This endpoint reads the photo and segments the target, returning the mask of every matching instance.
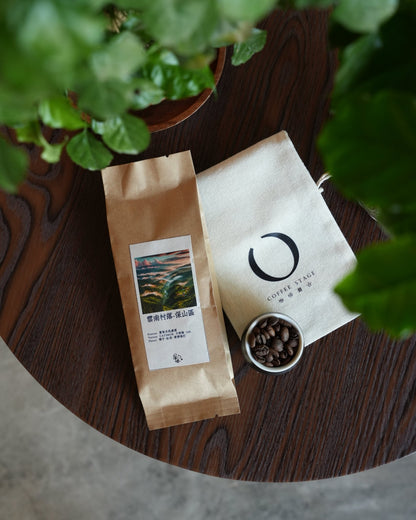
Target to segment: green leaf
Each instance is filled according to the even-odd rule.
[[[157,62],[164,65],[168,65],[179,66],[180,62],[177,56],[170,50],[161,48],[163,49],[158,49],[155,53],[152,48],[149,61],[157,60]]]
[[[333,95],[334,98],[350,93],[354,85],[360,82],[360,78],[365,72],[375,52],[382,47],[382,42],[378,34],[369,34],[355,40],[342,51],[340,58],[340,66],[336,74]]]
[[[213,49],[208,49],[203,53],[199,53],[189,57],[183,60],[181,64],[184,68],[189,69],[200,69],[210,65],[215,59],[217,55],[217,51]]]
[[[42,141],[42,136],[39,121],[35,120],[37,121],[32,121],[28,123],[19,125],[14,127],[16,135],[18,141],[24,143],[33,143],[37,145],[40,145]]]
[[[387,232],[397,236],[399,235],[416,236],[416,202],[407,205],[401,204],[391,204],[391,206],[387,208],[375,210],[376,217],[380,225],[384,227]]]
[[[216,48],[223,47],[236,43],[244,42],[251,34],[253,28],[253,24],[249,22],[233,21],[222,19],[220,23],[212,35],[210,41],[211,45]]]
[[[71,0],[71,4],[81,8],[85,11],[85,10],[93,12],[95,12],[99,9],[107,5],[108,5],[108,0]]]
[[[403,239],[375,245],[363,251],[357,255],[358,263],[355,270],[344,279],[335,289],[347,307],[354,312],[360,313],[372,329],[377,330],[384,329],[396,336],[405,336],[416,330],[416,240]]]
[[[145,8],[147,3],[149,3],[148,0],[117,0],[117,5],[119,8],[130,9],[136,9],[140,10]]]
[[[393,206],[413,207],[416,188],[415,166],[416,162],[416,97],[409,94],[385,91],[373,96],[351,96],[337,106],[333,119],[328,122],[321,133],[318,143],[327,169],[333,176],[335,182],[347,197],[360,200],[369,206],[388,210]]]
[[[21,149],[15,147],[5,141],[4,139],[0,138],[0,188],[8,192],[13,193],[17,191],[18,186],[23,180],[27,171],[28,165],[28,158],[25,152]]]
[[[92,77],[89,82],[80,88],[78,103],[80,107],[88,114],[99,119],[104,119],[116,116],[124,112],[129,107],[133,94],[129,84],[120,81],[112,80],[100,82]]]
[[[122,116],[104,121],[103,140],[110,148],[119,153],[134,154],[138,154],[148,147],[150,140],[150,133],[144,121],[130,114],[125,114]]]
[[[91,132],[85,129],[82,132],[72,137],[67,146],[67,151],[72,160],[84,168],[90,170],[99,170],[109,165],[113,157],[111,153],[99,140],[95,138]]]
[[[81,113],[72,106],[70,100],[64,96],[60,96],[41,101],[39,104],[39,115],[43,122],[45,124],[53,128],[64,128],[68,130],[75,130],[87,127],[87,124],[81,117]]]
[[[333,95],[333,101],[343,100],[344,96],[349,95],[354,91],[373,93],[385,88],[412,92],[416,92],[416,56],[414,52],[414,45],[415,41],[414,30],[416,19],[414,14],[400,12],[391,19],[376,33],[362,36],[356,39],[340,52],[340,67],[337,73]]]
[[[298,9],[309,8],[326,8],[336,3],[336,0],[295,0],[291,2],[292,6]]]
[[[146,53],[142,44],[138,37],[130,32],[125,31],[112,38],[107,45],[103,46],[100,50],[91,56],[91,62],[92,68],[96,76],[100,81],[126,79],[138,69],[146,60]]]
[[[81,73],[91,52],[99,46],[104,38],[106,22],[104,15],[93,12],[89,4],[81,5],[81,1],[67,2],[52,0],[41,0],[34,2],[21,0],[9,3],[4,15],[0,17],[0,45],[2,52],[0,63],[0,121],[12,125],[37,118],[38,101],[58,95],[72,87]]]
[[[152,81],[145,79],[138,79],[135,84],[136,88],[138,89],[135,94],[133,101],[130,105],[132,109],[139,110],[143,109],[151,105],[160,103],[165,97],[163,89],[154,84]]]
[[[231,61],[234,66],[238,66],[239,65],[247,62],[255,53],[259,52],[263,49],[266,42],[267,35],[266,31],[255,28],[253,28],[250,37],[246,41],[239,43],[234,44],[234,49]]]
[[[104,131],[105,126],[103,121],[100,121],[93,119],[91,121],[91,129],[97,134],[102,135]]]
[[[170,65],[165,62],[164,52],[151,57],[148,62],[142,69],[142,74],[143,78],[149,80],[160,89],[164,92],[165,97],[169,99],[178,99],[185,98],[197,95],[206,88],[215,88],[215,83],[212,71],[208,66],[198,69],[187,69],[175,64]]]
[[[41,154],[41,158],[49,163],[55,163],[59,161],[63,147],[64,147],[69,137],[66,137],[61,143],[51,144],[47,142],[43,137],[42,142],[43,150]]]
[[[375,32],[380,26],[383,23],[395,13],[399,5],[399,0],[340,0],[338,4],[333,11],[331,17],[336,21],[348,29],[352,31],[360,33]]]
[[[219,22],[219,15],[216,0],[169,0],[153,0],[148,2],[142,12],[143,23],[151,36],[162,46],[173,49],[183,55],[191,55],[203,51],[208,46],[211,35]]]
[[[277,2],[276,0],[218,0],[219,9],[224,16],[230,20],[241,21],[257,22],[272,10],[276,6]]]
[[[37,118],[37,111],[35,102],[31,100],[27,100],[25,95],[22,95],[13,91],[8,91],[7,87],[3,85],[4,89],[0,84],[0,123],[10,126],[13,126],[31,121]],[[0,64],[0,77],[3,77]]]
[[[33,143],[43,148],[41,155],[42,159],[50,163],[55,163],[59,161],[62,150],[68,139],[67,135],[61,143],[51,144],[46,140],[42,134],[39,121],[33,121],[25,125],[20,125],[15,127],[16,135],[19,142]]]
[[[77,67],[102,41],[106,25],[106,19],[104,15],[92,12],[84,6],[78,5],[71,5],[71,2],[58,2],[54,0],[44,0],[33,2],[15,2],[13,6],[8,13],[9,22],[15,32],[14,40],[16,40],[21,53],[34,63],[41,66],[38,71],[39,76],[43,75],[64,87],[77,76]]]

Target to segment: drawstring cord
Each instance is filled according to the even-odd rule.
[[[320,193],[323,193],[324,190],[322,186],[324,182],[331,178],[331,174],[327,172],[322,175],[321,176],[316,183]]]

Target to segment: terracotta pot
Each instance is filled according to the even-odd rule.
[[[165,100],[156,105],[153,105],[143,110],[136,112],[137,115],[144,119],[151,133],[169,128],[185,120],[199,109],[206,101],[213,92],[208,88],[196,96],[179,100]],[[226,53],[226,48],[219,48],[216,60],[210,65],[214,75],[216,85],[221,77],[225,61]]]

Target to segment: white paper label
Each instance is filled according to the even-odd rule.
[[[209,358],[196,280],[191,240],[190,236],[177,237],[130,245],[130,253],[137,299],[148,363],[150,370],[208,362]]]

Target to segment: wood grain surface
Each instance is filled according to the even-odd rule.
[[[301,363],[287,375],[276,377],[260,374],[245,364],[235,332],[228,323],[227,327],[242,415],[213,419],[149,433],[138,396],[109,241],[100,173],[83,171],[64,157],[58,165],[44,164],[36,149],[30,149],[31,165],[27,180],[15,197],[0,192],[0,334],[23,365],[62,404],[93,427],[126,446],[157,459],[200,472],[235,479],[259,481],[295,481],[333,477],[377,466],[411,453],[416,447],[416,362],[415,339],[397,343],[382,334],[371,334],[359,318],[307,348]],[[197,173],[282,129],[287,130],[298,151],[315,180],[324,172],[314,142],[321,126],[329,115],[329,97],[337,58],[328,50],[326,40],[327,14],[316,12],[275,12],[261,25],[268,30],[267,47],[244,66],[231,67],[229,52],[218,90],[195,115],[173,128],[153,134],[150,148],[142,156],[117,156],[118,163],[191,149]],[[354,251],[383,237],[376,224],[360,206],[348,202],[328,184],[323,195]],[[57,131],[49,136],[53,141],[63,138]]]

